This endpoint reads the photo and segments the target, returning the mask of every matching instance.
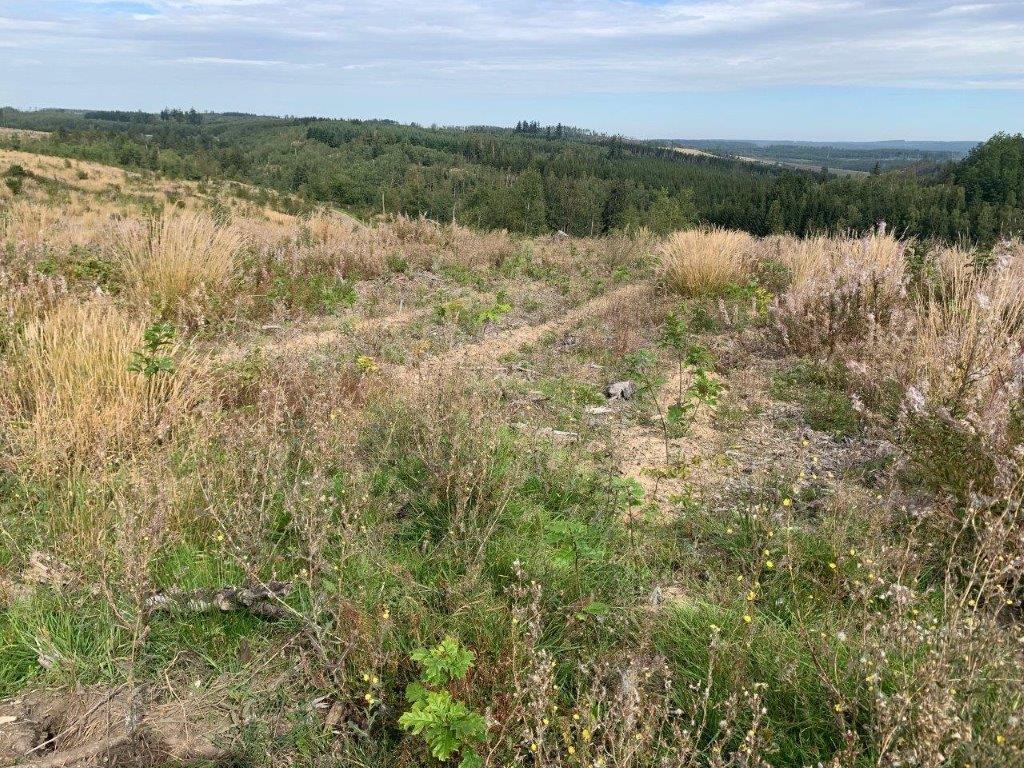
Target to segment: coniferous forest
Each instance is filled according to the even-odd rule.
[[[1024,228],[1024,136],[997,134],[958,162],[925,162],[892,171],[875,164],[872,174],[841,175],[679,153],[653,142],[641,142],[565,126],[542,126],[535,121],[520,121],[514,128],[476,127],[457,128],[404,125],[387,120],[331,120],[165,109],[161,113],[53,110],[29,112],[0,108],[0,126],[52,132],[35,143],[34,151],[152,171],[184,179],[226,178],[298,196],[309,204],[330,203],[364,217],[380,213],[399,213],[535,235],[560,230],[573,235],[595,235],[642,226],[660,234],[700,223],[745,230],[758,235],[860,232],[883,220],[899,235],[988,243]],[[20,138],[6,138],[5,146],[15,146]]]

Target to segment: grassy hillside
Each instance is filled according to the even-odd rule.
[[[1024,247],[1016,240],[985,251],[882,236],[794,238],[701,228],[661,236],[644,229],[592,238],[510,234],[393,215],[369,225],[291,194],[215,178],[191,180],[31,152],[0,150],[0,204],[0,697],[0,763],[36,765],[611,766],[1014,766],[1024,761],[1019,393]],[[110,140],[19,138],[26,149],[92,151]],[[319,140],[296,138],[299,155]]]
[[[765,234],[866,233],[883,217],[895,232],[952,242],[963,239],[989,244],[1022,228],[1022,189],[993,201],[986,185],[973,182],[953,166],[926,163],[904,170],[873,174],[821,174],[817,161],[806,170],[675,151],[671,148],[559,126],[520,123],[514,130],[489,127],[445,128],[398,125],[392,121],[352,121],[225,114],[44,111],[24,112],[0,108],[0,125],[52,132],[35,144],[38,151],[195,180],[228,178],[295,196],[309,206],[326,203],[340,206],[362,218],[397,213],[533,235],[558,231],[587,237],[644,226],[660,235],[698,222]],[[1022,146],[1024,138],[999,136],[971,153],[999,166],[996,175],[1019,178],[1021,164],[999,148],[1004,140]],[[11,149],[16,139],[0,139]],[[785,162],[808,165],[799,157]]]

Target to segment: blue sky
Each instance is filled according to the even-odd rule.
[[[0,103],[23,107],[60,106],[157,110],[165,106],[286,114],[392,118],[429,124],[511,124],[524,118],[567,123],[643,137],[843,139],[980,139],[1000,130],[1024,131],[1024,1],[952,2],[941,0],[569,0],[542,3],[534,0],[341,0],[0,0]]]

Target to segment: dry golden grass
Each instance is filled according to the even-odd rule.
[[[145,324],[103,301],[78,302],[68,299],[28,324],[14,343],[2,373],[3,393],[0,397],[0,423],[16,461],[39,473],[64,472],[71,468],[95,464],[162,435],[193,403],[194,378],[165,372],[149,377],[129,370],[134,352],[141,347]]]
[[[22,200],[11,202],[5,211],[0,211],[0,243],[18,251],[55,252],[66,251],[74,247],[87,247],[97,242],[102,232],[109,226],[110,212],[93,209],[72,214],[69,210]]]
[[[148,304],[163,316],[176,317],[201,315],[212,293],[224,289],[231,279],[243,241],[238,231],[218,223],[203,213],[171,211],[147,223],[125,222],[114,229],[111,249],[115,261],[123,273],[130,295],[141,303]]]
[[[978,542],[934,538],[954,509],[934,508],[911,487],[884,499],[875,493],[901,478],[872,462],[870,486],[858,484],[867,445],[777,423],[768,376],[787,364],[768,343],[761,301],[716,292],[765,276],[800,352],[861,363],[893,423],[905,390],[920,390],[927,405],[912,434],[888,423],[887,439],[911,455],[923,423],[969,384],[965,423],[1004,436],[1019,395],[1024,249],[1007,246],[990,266],[974,252],[936,250],[922,274],[905,269],[906,244],[891,238],[756,238],[717,229],[678,233],[664,242],[643,231],[602,238],[521,237],[405,218],[362,224],[325,210],[304,219],[247,211],[214,191],[181,185],[181,209],[154,221],[143,217],[168,182],[134,175],[121,194],[89,197],[81,186],[52,210],[30,197],[0,223],[0,468],[4,489],[5,549],[1,554],[0,688],[15,695],[27,685],[71,686],[90,678],[152,686],[156,696],[213,680],[246,695],[221,709],[251,713],[257,727],[223,739],[270,765],[361,755],[372,765],[430,760],[421,739],[395,740],[395,752],[364,753],[364,736],[348,742],[346,720],[393,732],[401,709],[350,707],[369,693],[396,702],[408,683],[409,651],[453,631],[479,655],[478,667],[458,693],[475,712],[505,701],[488,732],[488,765],[515,763],[531,743],[538,762],[563,765],[570,740],[582,761],[620,766],[695,765],[717,753],[722,765],[766,765],[783,751],[793,764],[1018,765],[1019,615],[1019,547],[1019,499],[989,482],[996,505],[973,512]],[[678,296],[663,296],[650,276],[654,252],[662,280],[712,320],[691,339],[709,345],[722,377],[743,400],[742,431],[721,432],[710,412],[671,444],[715,472],[712,480],[661,476],[668,438],[657,397],[676,397],[684,374],[634,404],[636,420],[609,419],[592,437],[551,448],[540,432],[573,423],[631,352],[655,350]],[[295,624],[169,614],[147,621],[143,608],[151,594],[268,580],[291,580],[299,589],[286,603],[304,631],[294,644]],[[216,321],[193,339],[195,354],[210,355],[208,374],[176,350],[176,370],[147,377],[128,370],[155,309],[189,323],[203,312]],[[429,319],[450,296],[487,297],[506,287],[512,304],[531,293],[538,306],[469,342]],[[304,738],[280,738],[263,713],[295,712],[327,686],[345,714],[324,752]],[[667,503],[702,539],[699,548],[666,536],[662,520],[645,520],[595,478],[606,473],[641,483],[645,508],[679,491],[716,505]],[[16,585],[46,598],[19,605],[4,580],[31,567],[35,549],[52,556],[70,582]],[[599,599],[633,628],[597,648],[589,607]],[[802,479],[820,455],[826,465],[856,468],[837,477]],[[748,545],[724,526],[742,519],[770,551]],[[829,407],[858,381],[829,377]],[[102,184],[50,159],[69,184]],[[676,370],[667,352],[651,356],[652,376]],[[961,441],[938,444],[950,463],[964,463]],[[229,228],[194,209],[232,210]],[[963,580],[942,579],[962,559],[973,569]],[[665,573],[673,576],[659,602],[646,597]],[[793,481],[801,492],[791,505],[777,497]],[[437,604],[430,586],[441,581],[453,586]],[[914,500],[914,522],[890,502]],[[247,352],[217,360],[227,342]],[[307,722],[319,734],[326,710]],[[776,511],[749,519],[750,506]],[[551,509],[540,527],[533,508]]]
[[[49,132],[25,129],[10,128],[4,127],[0,129],[0,136],[5,137],[13,137],[27,139],[38,139],[45,138],[50,135]]]
[[[660,276],[670,289],[683,295],[712,295],[743,279],[748,274],[748,258],[755,240],[747,233],[717,228],[702,228],[677,232],[667,238],[660,248]]]
[[[845,284],[862,283],[868,278],[883,281],[887,287],[897,287],[902,283],[905,272],[905,243],[889,235],[872,234],[861,238],[847,237],[818,237],[798,238],[787,236],[776,239],[776,247],[772,253],[788,270],[791,276],[790,295],[820,294],[825,290]]]
[[[1008,243],[998,252],[996,262],[987,268],[977,266],[971,254],[959,249],[947,249],[936,257],[939,278],[928,292],[913,304],[905,327],[897,330],[875,351],[875,367],[913,393],[911,399],[944,409],[955,418],[968,420],[971,430],[991,436],[997,444],[1006,436],[1022,389],[1021,352],[1024,336],[1024,244]]]

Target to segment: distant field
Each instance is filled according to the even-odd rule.
[[[842,175],[864,176],[869,174],[867,171],[851,169],[838,166],[818,165],[804,161],[781,159],[776,159],[760,158],[744,156],[731,156],[735,159],[749,162],[760,163],[789,167],[801,170],[812,171],[817,171],[826,166],[828,171]]]
[[[680,146],[672,146],[668,149],[686,156],[713,158],[730,161],[740,161],[750,163],[780,167],[787,167],[805,171],[820,171],[822,166],[804,161],[794,160],[763,158],[742,155],[718,154],[694,147]],[[831,172],[839,175],[862,176],[868,175],[867,171],[856,170],[840,167],[824,166]]]
[[[0,127],[0,138],[10,138],[39,139],[47,137],[50,133],[42,131],[31,130]]]
[[[975,144],[968,142],[870,142],[804,143],[788,141],[770,142],[726,140],[681,140],[668,143],[674,148],[688,150],[687,154],[699,152],[730,159],[765,163],[813,171],[825,167],[834,172],[850,175],[869,173],[874,169],[889,170],[920,164],[940,164],[962,159]]]
[[[693,156],[714,157],[718,157],[720,156],[709,152],[691,147],[679,146],[674,146],[669,148],[681,154]]]

